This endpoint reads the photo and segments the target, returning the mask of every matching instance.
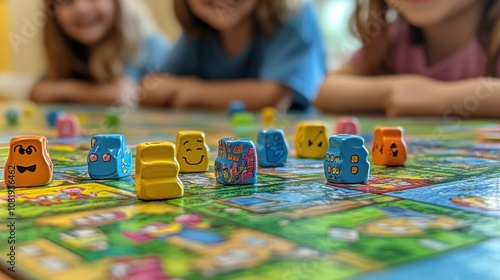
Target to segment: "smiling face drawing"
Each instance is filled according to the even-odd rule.
[[[208,147],[205,142],[205,136],[203,132],[195,131],[180,131],[177,135],[177,141],[176,145],[177,149],[177,159],[180,165],[180,172],[184,173],[197,172],[204,172],[208,170],[209,160],[209,151]]]
[[[23,187],[34,187],[48,184],[52,179],[53,169],[51,160],[47,148],[47,139],[42,136],[20,136],[11,139],[9,156],[6,163],[5,170],[5,181],[8,186]]]

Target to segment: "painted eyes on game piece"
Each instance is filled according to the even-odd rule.
[[[90,162],[97,162],[98,160],[98,155],[96,154],[91,154],[89,157]],[[111,159],[111,155],[109,154],[103,154],[102,156],[102,160],[105,162],[109,162]]]
[[[24,155],[25,154],[30,155],[34,152],[38,152],[37,151],[35,147],[31,145],[26,148],[26,149],[21,145],[16,145],[14,148],[14,153],[17,150],[20,155]]]

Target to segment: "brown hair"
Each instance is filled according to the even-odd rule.
[[[284,23],[288,17],[296,8],[301,1],[302,0],[257,0],[257,6],[254,15],[255,31],[257,34],[272,35],[280,25]],[[174,8],[177,19],[186,33],[192,36],[198,37],[204,35],[215,36],[217,31],[194,15],[189,6],[186,0],[173,0]]]
[[[144,38],[147,29],[155,28],[152,20],[147,17],[147,10],[133,0],[113,0],[116,9],[114,22],[109,32],[99,45],[91,51],[87,47],[67,36],[62,30],[56,18],[58,5],[56,0],[44,0],[47,10],[46,23],[44,29],[44,43],[46,51],[48,67],[48,79],[62,79],[76,77],[95,82],[108,82],[123,75],[125,61],[132,58],[137,52]]]
[[[394,20],[392,17],[394,9],[391,9],[384,0],[357,0],[357,5],[354,13],[351,19],[351,31],[363,41],[363,55],[367,65],[369,75],[389,74],[394,73],[393,63],[390,58],[389,51],[389,41],[388,28]],[[479,41],[485,51],[487,58],[487,62],[485,73],[488,77],[499,73],[495,73],[496,64],[500,56],[500,1],[494,0],[484,0],[486,3],[484,9],[483,16],[477,32]],[[425,38],[421,29],[410,25],[410,37],[409,39],[412,43],[419,44],[425,43]]]

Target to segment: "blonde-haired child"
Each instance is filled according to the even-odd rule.
[[[364,45],[348,63],[327,77],[315,103],[317,107],[329,112],[342,113],[384,111],[390,116],[411,115],[431,115],[448,117],[457,116],[462,118],[477,117],[500,117],[500,0],[457,0],[453,1],[433,0],[358,0],[353,19],[355,29]]]
[[[142,97],[144,105],[169,106],[181,108],[196,108],[225,109],[232,100],[242,100],[250,110],[255,110],[268,106],[272,106],[287,109],[291,106],[295,108],[306,108],[314,98],[324,77],[325,69],[325,61],[321,36],[314,7],[309,1],[277,0],[174,0],[174,7],[178,19],[184,29],[184,33],[165,62],[163,71],[171,75],[149,77],[144,80],[144,88],[148,89]]]
[[[145,75],[159,69],[159,61],[166,57],[170,48],[168,42],[157,29],[145,6],[136,0],[44,0],[48,12],[47,20],[44,29],[44,42],[46,50],[48,69],[46,77],[38,82],[33,88],[31,94],[31,99],[36,102],[69,102],[93,104],[112,104],[123,98],[127,93],[132,94],[136,83]]]

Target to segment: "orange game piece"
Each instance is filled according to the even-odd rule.
[[[406,145],[404,140],[402,136],[403,135],[402,128],[398,127],[380,127],[375,130],[373,141],[372,152],[372,158],[374,163],[379,165],[392,166],[402,166],[405,164],[407,156]]]
[[[43,136],[21,136],[11,138],[9,155],[4,170],[4,177],[6,185],[10,187],[35,187],[49,184],[52,179],[53,171],[53,166],[47,147],[47,139]]]

